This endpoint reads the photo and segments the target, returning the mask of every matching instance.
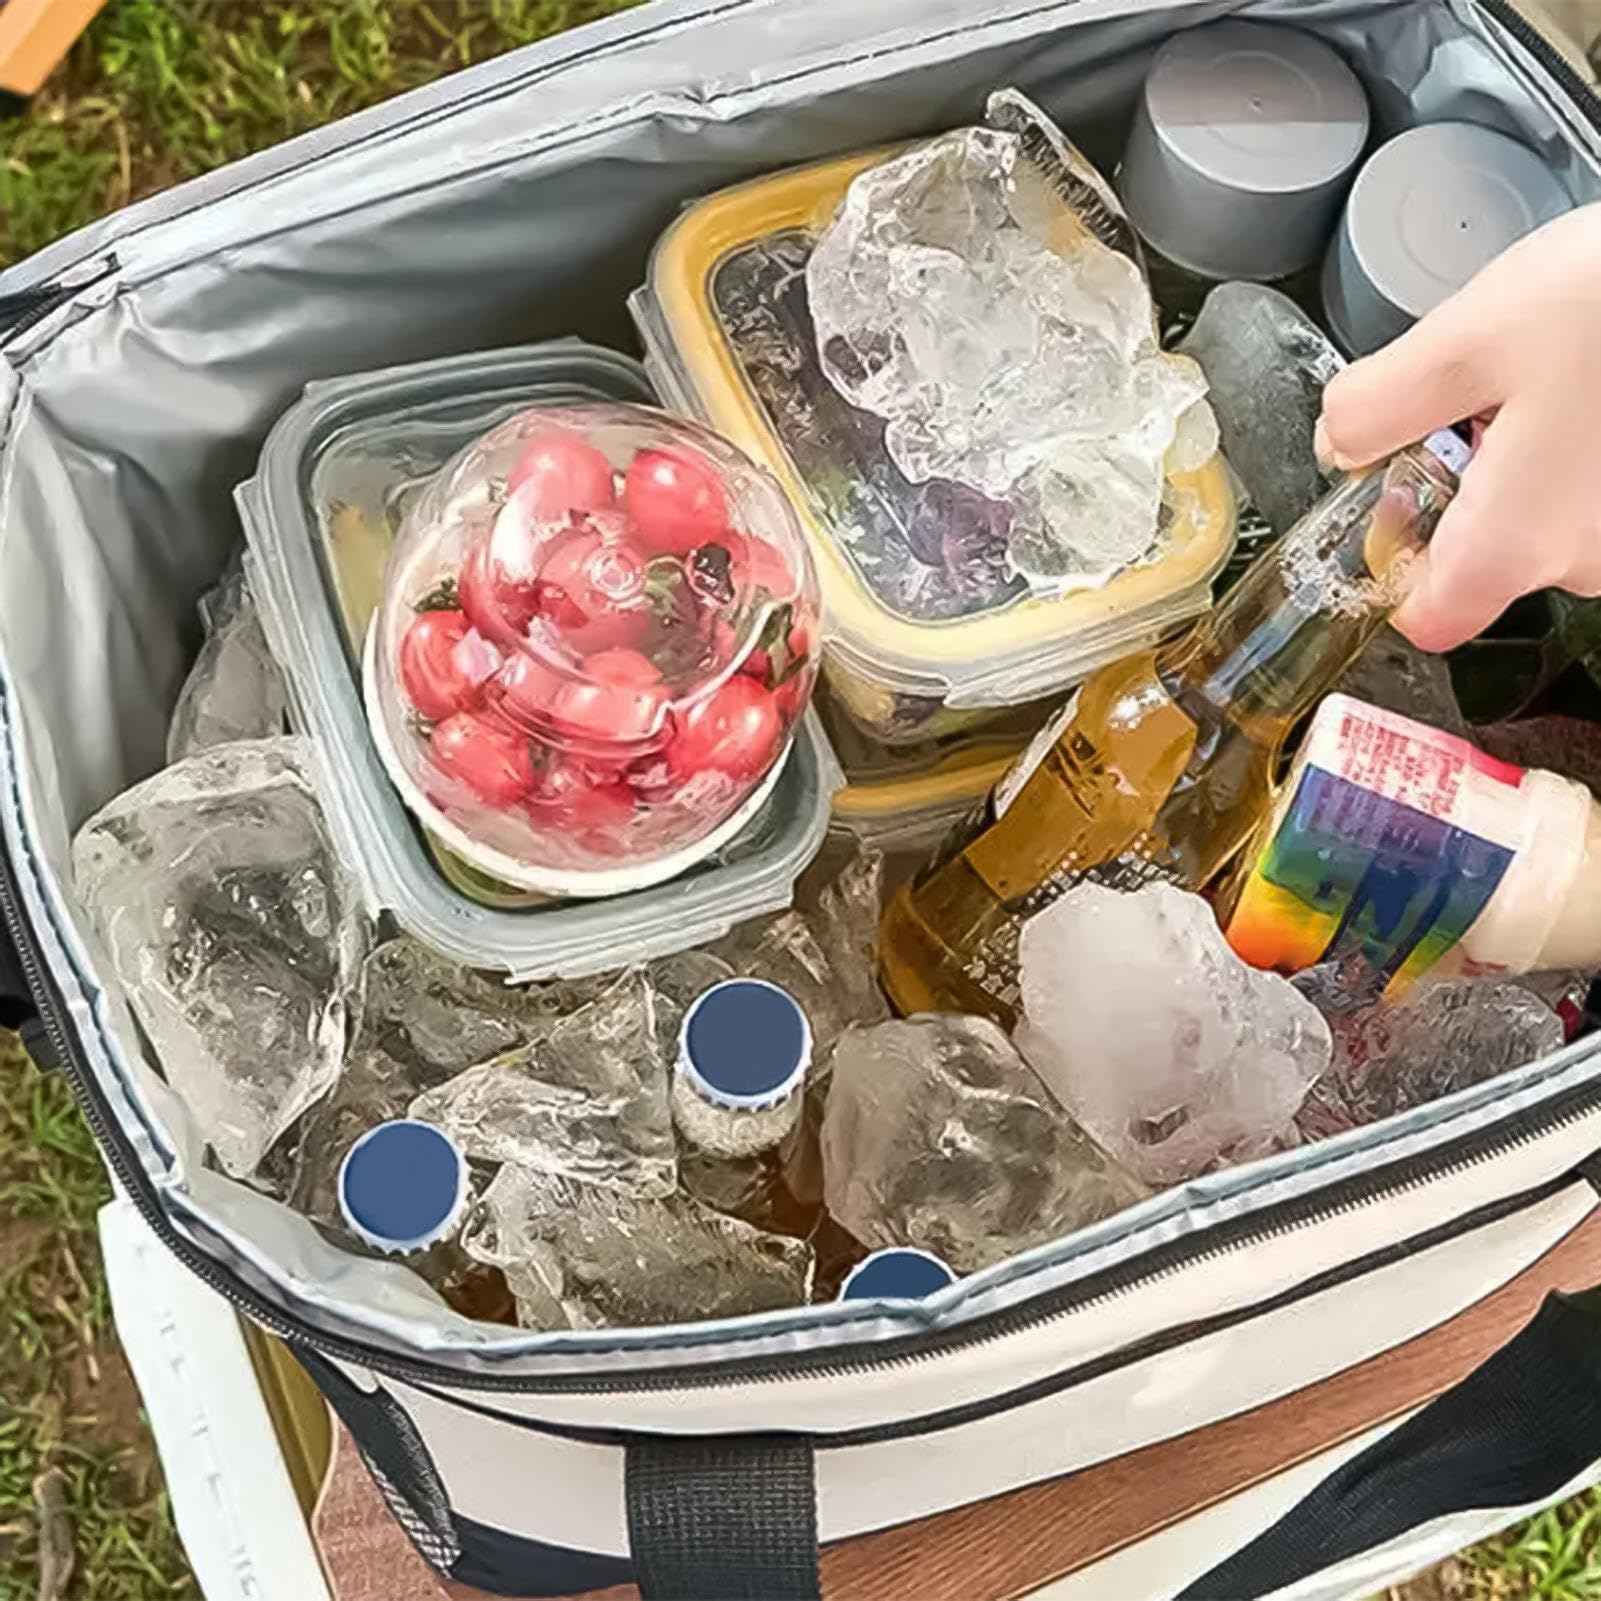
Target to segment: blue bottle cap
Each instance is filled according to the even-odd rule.
[[[463,1218],[469,1194],[469,1174],[464,1156],[450,1135],[429,1124],[409,1118],[381,1123],[358,1138],[346,1154],[338,1175],[338,1195],[342,1214],[350,1229],[373,1248],[393,1255],[422,1252],[448,1236]]]
[[[839,1300],[921,1300],[954,1283],[957,1276],[946,1263],[930,1253],[912,1248],[887,1248],[872,1253],[851,1270],[840,1291]]]
[[[681,1028],[677,1069],[698,1095],[713,1105],[735,1110],[757,1111],[781,1104],[799,1089],[811,1062],[812,1034],[804,1011],[787,991],[762,979],[738,978],[719,983],[704,991],[691,1006]]]

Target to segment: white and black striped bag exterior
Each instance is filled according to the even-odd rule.
[[[190,604],[238,539],[228,493],[307,378],[573,332],[627,346],[626,298],[679,203],[765,169],[961,122],[1003,81],[1060,110],[1095,159],[1112,162],[1144,62],[1172,29],[1228,13],[1313,25],[1363,69],[1390,124],[1462,115],[1503,126],[1540,151],[1580,200],[1601,196],[1601,105],[1504,0],[664,0],[461,75],[132,208],[0,275],[0,901],[15,954],[0,965],[0,1012],[72,1078],[118,1182],[180,1260],[296,1350],[354,1436],[400,1521],[429,1559],[461,1583],[508,1595],[979,1597],[1317,1597],[1361,1594],[1601,1474],[1601,1231],[1593,1161],[1601,1145],[1601,1047],[1587,1044],[1378,1126],[1198,1181],[955,1286],[915,1314],[836,1306],[669,1330],[545,1336],[467,1328],[397,1289],[384,1266],[343,1261],[282,1207],[204,1168],[183,1111],[150,1070],[110,967],[69,895],[66,841],[94,805],[156,764]],[[105,636],[54,637],[39,597],[71,594],[74,616],[106,616]]]

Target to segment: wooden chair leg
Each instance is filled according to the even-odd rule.
[[[106,0],[6,0],[0,7],[0,95],[26,99],[36,92],[103,6]]]

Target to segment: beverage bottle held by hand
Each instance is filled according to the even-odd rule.
[[[1470,450],[1454,431],[1441,431],[1368,473],[1342,482],[1261,557],[1211,616],[1168,646],[1138,654],[1095,673],[1045,729],[993,796],[972,833],[949,848],[896,896],[885,916],[880,943],[883,982],[901,1012],[976,1012],[1009,1027],[1016,1017],[1018,936],[1022,922],[1084,878],[1127,890],[1158,877],[1196,891],[1206,886],[1240,849],[1268,808],[1279,751],[1288,731],[1350,663],[1403,597],[1408,572],[1452,498]]]
[[[820,1206],[797,1199],[786,1176],[803,1123],[804,1103],[813,1042],[807,1015],[787,991],[765,980],[736,978],[711,986],[696,999],[684,1017],[670,1097],[680,1141],[680,1176],[685,1190],[704,1204],[770,1231],[808,1237],[818,1223]]]
[[[371,1128],[352,1144],[341,1165],[337,1185],[340,1214],[349,1233],[376,1255],[397,1258],[426,1280],[460,1315],[492,1322],[516,1323],[515,1304],[502,1273],[467,1256],[455,1239],[467,1210],[471,1186],[466,1160],[453,1139],[432,1125],[412,1119],[396,1119]]]

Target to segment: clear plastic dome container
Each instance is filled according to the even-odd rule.
[[[366,651],[367,715],[390,776],[419,820],[477,869],[543,894],[577,897],[616,894],[670,878],[720,847],[751,819],[775,783],[816,677],[818,589],[799,525],[774,480],[707,428],[642,407],[614,405],[520,413],[483,436],[444,467],[413,504],[385,571],[383,602]]]

